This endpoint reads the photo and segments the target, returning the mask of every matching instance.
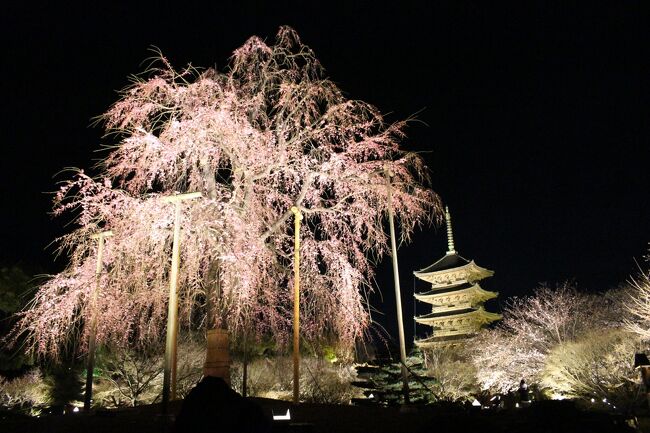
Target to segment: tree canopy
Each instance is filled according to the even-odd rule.
[[[438,197],[428,188],[426,169],[421,158],[400,148],[406,122],[388,123],[378,109],[363,101],[348,99],[328,77],[312,51],[290,27],[280,28],[273,46],[254,36],[235,51],[226,70],[186,68],[176,71],[162,54],[120,94],[119,100],[101,117],[112,143],[106,147],[106,157],[97,165],[98,176],[92,177],[81,171],[62,184],[54,199],[54,215],[75,214],[76,228],[59,240],[61,249],[70,255],[69,267],[42,285],[29,309],[24,311],[14,335],[27,332],[30,350],[56,357],[66,336],[85,333],[90,299],[95,282],[96,243],[90,235],[109,228],[116,234],[106,242],[99,288],[97,342],[122,345],[146,344],[160,336],[165,325],[173,218],[173,208],[161,198],[178,193],[201,192],[204,198],[183,203],[180,284],[180,318],[183,326],[224,326],[235,334],[245,328],[259,335],[272,335],[282,344],[290,332],[293,247],[292,205],[305,215],[301,232],[302,334],[307,338],[331,334],[350,346],[369,326],[369,314],[364,298],[372,288],[374,262],[388,250],[383,223],[387,210],[387,171],[392,172],[393,209],[400,222],[402,237],[407,241],[416,226],[439,215]]]

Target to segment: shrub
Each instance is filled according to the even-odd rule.
[[[128,349],[110,349],[106,348],[98,353],[97,360],[98,373],[94,395],[95,404],[104,407],[135,406],[141,404],[149,404],[157,401],[161,398],[163,379],[164,348],[161,344],[159,347],[144,350]],[[188,337],[179,340],[177,364],[177,397],[184,398],[190,390],[202,378],[202,368],[205,358],[205,343],[196,339]]]
[[[503,319],[494,329],[482,331],[473,342],[472,359],[478,373],[478,379],[482,389],[493,392],[506,393],[516,388],[522,378],[532,385],[540,382],[548,355],[557,347],[580,340],[593,329],[609,330],[619,328],[625,315],[623,296],[620,291],[612,291],[599,295],[580,292],[571,284],[565,283],[553,288],[542,286],[537,288],[532,296],[510,300],[504,311]]]
[[[428,375],[436,379],[432,386],[432,390],[439,399],[447,401],[463,401],[467,400],[478,391],[478,385],[476,375],[476,369],[466,353],[464,345],[456,345],[427,349],[423,350]]]
[[[9,379],[0,377],[0,406],[7,409],[28,411],[28,410],[45,406],[49,402],[48,393],[48,388],[45,383],[41,374],[38,369],[34,369],[21,376],[13,379]]]
[[[353,397],[361,396],[361,391],[351,385],[357,376],[352,364],[333,363],[318,357],[301,357],[300,368],[300,400],[306,402],[325,403],[348,404]],[[248,363],[248,395],[253,396],[288,400],[292,399],[293,381],[292,371],[293,367],[292,358],[288,356],[279,356],[271,358],[257,358]],[[242,363],[237,361],[231,366],[231,382],[234,389],[241,392],[242,386]]]
[[[555,396],[588,400],[594,399],[598,403],[604,402],[621,411],[631,413],[642,403],[642,392],[638,373],[634,371],[632,361],[637,345],[636,339],[626,332],[610,330],[604,332],[600,330],[585,335],[577,341],[560,344],[552,350],[547,358],[540,383]]]

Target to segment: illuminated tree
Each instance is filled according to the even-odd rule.
[[[630,410],[639,405],[642,390],[638,380],[639,374],[634,370],[631,355],[638,349],[636,339],[624,331],[607,329],[588,332],[577,341],[560,344],[549,353],[544,368],[541,381],[542,386],[550,390],[552,394],[566,398],[593,399],[599,404],[606,403],[622,410]]]
[[[544,286],[537,288],[532,296],[513,299],[504,310],[503,319],[495,329],[482,332],[477,338],[473,359],[478,371],[478,378],[483,388],[501,392],[505,392],[516,388],[522,378],[531,383],[539,383],[548,354],[555,348],[565,343],[573,342],[592,329],[607,329],[619,326],[621,319],[621,305],[613,293],[598,296],[579,292],[574,286],[564,283],[554,289]]]
[[[472,359],[477,371],[476,377],[481,388],[492,392],[505,394],[515,389],[518,385],[520,380],[525,377],[528,382],[537,381],[544,361],[544,354],[537,350],[522,336],[498,327],[494,329],[485,329],[474,339]]]
[[[646,273],[631,281],[631,285],[628,300],[628,310],[632,317],[627,321],[626,325],[627,329],[636,334],[642,339],[646,341],[650,340],[650,274]]]
[[[426,365],[429,376],[435,379],[431,387],[436,396],[440,399],[450,401],[460,401],[469,399],[471,395],[476,393],[477,390],[476,369],[468,358],[465,345],[460,346],[448,346],[434,347],[423,350],[424,356],[426,360]]]
[[[95,396],[95,404],[102,406],[134,406],[153,403],[160,400],[163,383],[163,365],[164,347],[160,345],[156,347],[149,347],[139,350],[131,348],[113,350],[104,347],[98,354],[97,361],[99,379]],[[205,345],[186,334],[179,344],[178,373],[178,384],[179,394],[185,396],[196,384],[202,378],[202,369],[205,356]]]
[[[363,334],[370,322],[363,298],[371,288],[373,261],[386,253],[386,237],[382,225],[386,210],[386,168],[393,172],[393,206],[406,241],[416,226],[439,213],[438,197],[426,187],[426,170],[420,157],[399,149],[405,122],[387,123],[376,108],[362,101],[347,99],[336,85],[326,77],[312,50],[301,42],[293,29],[282,27],[273,46],[254,36],[234,52],[227,72],[187,68],[177,72],[161,55],[143,78],[138,76],[102,118],[116,142],[107,147],[107,157],[99,164],[100,176],[95,180],[80,171],[61,187],[55,198],[55,215],[76,212],[77,229],[60,239],[61,248],[70,253],[70,266],[43,285],[16,330],[28,332],[28,347],[38,353],[58,356],[64,337],[87,334],[88,308],[94,275],[95,245],[89,235],[109,228],[116,234],[106,242],[98,305],[97,343],[144,344],[161,336],[165,321],[173,210],[160,197],[177,193],[202,191],[204,199],[184,202],[180,284],[180,314],[182,325],[226,326],[235,335],[245,328],[259,334],[271,334],[281,343],[286,341],[290,325],[292,274],[292,206],[297,206],[304,215],[301,252],[302,298],[302,334],[307,338],[331,334],[348,346]]]

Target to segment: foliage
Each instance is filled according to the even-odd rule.
[[[31,290],[30,282],[31,278],[21,267],[15,266],[2,266],[0,269],[0,315],[17,312],[23,306],[24,302],[20,297]]]
[[[308,358],[307,362],[301,363],[301,369],[304,369],[300,379],[301,400],[306,402],[330,404],[349,404],[352,398],[357,397],[358,391],[351,384],[356,377],[354,368],[350,364],[337,363],[333,363],[326,359],[320,358]]]
[[[606,402],[623,411],[630,412],[642,402],[643,395],[638,372],[634,371],[632,361],[637,345],[637,340],[625,331],[607,330],[590,331],[577,341],[563,343],[554,348],[547,357],[540,383],[556,396],[588,400],[593,399],[599,403]]]
[[[94,391],[94,404],[101,407],[133,406],[155,402],[160,398],[162,390],[162,377],[164,353],[163,346],[160,345],[143,349],[104,348],[97,354],[97,384]],[[189,337],[185,337],[179,341],[177,368],[177,393],[179,397],[185,397],[190,390],[202,377],[202,369],[205,358],[205,343]]]
[[[206,349],[205,342],[199,339],[186,337],[179,344],[177,372],[177,395],[181,398],[185,398],[192,388],[200,381],[203,376],[203,368],[206,357]]]
[[[369,317],[363,301],[373,277],[373,262],[388,250],[382,223],[387,211],[386,169],[393,173],[393,206],[406,241],[416,226],[439,214],[438,196],[424,186],[428,181],[422,159],[399,149],[405,122],[387,123],[378,109],[362,101],[347,98],[327,76],[312,51],[291,28],[282,27],[273,46],[254,36],[236,50],[226,71],[186,69],[177,72],[162,55],[144,76],[137,77],[102,118],[109,134],[118,141],[108,147],[97,181],[81,171],[62,185],[54,200],[54,214],[76,214],[77,229],[59,239],[61,250],[70,254],[70,266],[43,284],[12,335],[27,334],[29,350],[56,358],[66,337],[78,333],[87,341],[90,314],[98,314],[97,344],[145,346],[162,334],[166,313],[173,210],[161,197],[186,192],[202,192],[203,198],[182,204],[180,315],[182,327],[205,323],[228,328],[233,336],[250,329],[258,335],[273,335],[281,345],[287,341],[290,333],[293,244],[293,205],[304,214],[300,271],[306,283],[301,286],[301,331],[306,339],[329,333],[351,347],[369,326]],[[96,243],[90,235],[109,228],[116,234],[106,242],[98,303],[90,304],[95,284]]]
[[[356,374],[351,364],[339,363],[332,363],[322,358],[310,356],[303,356],[300,360],[300,400],[304,402],[339,404],[349,404],[352,398],[360,397],[360,391],[350,384],[356,379]],[[292,358],[287,356],[277,356],[272,358],[260,357],[252,360],[248,367],[248,395],[253,396],[288,400],[292,400]],[[233,388],[241,393],[242,385],[242,363],[238,361],[231,366],[231,380]]]
[[[375,360],[375,361],[356,366],[358,377],[363,380],[356,381],[354,385],[365,389],[364,394],[370,402],[381,405],[392,405],[401,404],[405,401],[404,396],[403,381],[401,363],[390,360]],[[429,376],[423,353],[416,349],[406,359],[409,375],[408,379],[409,399],[410,403],[429,403],[440,399],[435,392],[436,379]]]
[[[48,405],[52,408],[54,412],[62,413],[68,405],[83,401],[83,370],[80,364],[74,360],[68,360],[59,364],[50,364],[44,367],[44,381],[47,387]]]
[[[429,376],[435,378],[435,382],[431,386],[438,399],[452,402],[469,400],[472,396],[477,394],[478,386],[476,375],[476,369],[466,352],[464,345],[454,345],[452,346],[443,346],[423,350],[427,371]]]
[[[646,341],[650,341],[650,273],[642,273],[630,282],[630,289],[628,299],[628,310],[632,317],[625,324],[627,329],[636,334],[642,339]]]
[[[82,370],[78,364],[74,362],[68,361],[58,365],[46,365],[39,368],[34,368],[13,379],[5,378],[0,376],[0,407],[21,411],[32,414],[46,410],[52,413],[62,414],[65,408],[72,404],[79,404],[82,399],[83,386],[82,377]]]
[[[0,407],[15,410],[28,410],[37,407],[43,407],[49,402],[47,388],[39,369],[32,369],[21,376],[11,379],[5,378],[0,376]]]
[[[550,352],[558,346],[578,340],[581,336],[593,329],[604,329],[616,327],[622,320],[622,297],[616,292],[600,295],[582,293],[569,283],[565,283],[553,288],[542,286],[535,290],[532,296],[512,299],[504,310],[503,319],[494,329],[481,332],[475,341],[472,359],[477,369],[478,380],[482,388],[501,393],[505,393],[516,388],[523,377],[530,384],[540,383],[546,359]]]
[[[543,365],[545,354],[530,346],[525,336],[498,327],[494,329],[486,329],[482,331],[473,340],[473,348],[472,361],[476,368],[478,381],[481,388],[494,393],[505,394],[516,389],[521,379],[525,377],[528,383],[535,383],[539,378],[539,372]],[[506,312],[504,318],[508,317]]]
[[[17,266],[0,266],[0,335],[6,335],[11,328],[12,322],[8,317],[23,307],[33,290],[33,283],[32,278],[24,268]],[[32,360],[21,352],[2,346],[0,349],[0,372],[17,372],[29,368],[32,364]]]
[[[93,404],[102,407],[135,406],[139,404],[153,403],[161,392],[162,386],[162,374],[163,368],[160,350],[156,352],[152,350],[116,349],[103,349],[97,355],[97,383],[94,388],[94,400]]]

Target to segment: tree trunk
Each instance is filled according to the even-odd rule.
[[[207,331],[207,346],[206,359],[203,370],[204,376],[220,377],[230,386],[230,364],[229,345],[228,332],[224,329],[213,329]]]
[[[242,395],[243,397],[247,397],[247,380],[248,372],[247,374],[248,366],[248,359],[247,354],[248,353],[244,352],[243,367],[242,389]]]
[[[217,259],[210,264],[205,280],[206,290],[206,329],[209,330],[215,329],[216,325],[218,312],[219,312],[218,305],[221,296],[220,283],[220,267]]]

